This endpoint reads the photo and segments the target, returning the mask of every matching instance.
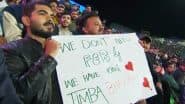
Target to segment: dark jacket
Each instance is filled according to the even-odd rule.
[[[8,73],[6,69],[7,67],[5,65],[5,58],[4,58],[2,50],[0,50],[0,104],[21,104],[21,103],[17,95],[16,94],[14,87],[10,78],[9,77]]]
[[[154,82],[157,93],[158,94],[154,96],[147,99],[147,103],[150,104],[164,104],[163,101],[162,97],[163,95],[162,90],[156,86],[157,81],[158,82],[161,82],[159,74],[154,70],[153,65],[154,63],[155,65],[156,58],[155,60],[155,55],[151,53],[147,52],[145,52],[149,67],[153,80],[153,82]]]
[[[172,74],[170,74],[166,72],[162,77],[161,81],[162,80],[163,89],[164,93],[164,104],[170,104],[170,97],[173,97],[175,101],[175,102],[179,102],[179,95],[180,89],[178,84],[175,80]]]
[[[180,104],[185,104],[185,71],[181,70],[182,69],[178,69],[173,73],[175,74],[173,74],[175,79],[179,85],[180,87],[180,93],[179,98]]]
[[[17,92],[17,93],[22,101],[26,104],[59,104],[56,97],[59,97],[58,99],[61,99],[59,94],[56,96],[56,92],[60,93],[57,86],[57,78],[55,70],[57,63],[53,57],[44,54],[44,50],[39,42],[28,37],[24,38],[10,43],[5,45],[2,47],[4,51],[6,58],[6,63],[8,66],[8,70],[12,79]],[[52,98],[55,98],[56,103],[52,103]],[[53,90],[55,95],[52,94]],[[51,77],[53,73],[53,78],[51,78]],[[56,89],[51,89],[54,87]]]

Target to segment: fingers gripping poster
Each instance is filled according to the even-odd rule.
[[[63,100],[64,104],[129,104],[134,103],[142,99],[148,98],[155,95],[156,93],[154,86],[153,81],[148,65],[145,54],[143,49],[138,42],[138,39],[135,33],[131,33],[129,34],[125,34],[103,35],[90,35],[68,36],[58,36],[53,38],[60,43],[60,49],[57,58],[58,65],[57,70],[58,79]]]

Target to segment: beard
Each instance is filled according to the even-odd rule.
[[[33,22],[32,23],[30,27],[32,34],[34,34],[35,35],[46,39],[51,37],[51,36],[55,35],[55,30],[56,28],[54,24],[49,21],[43,24],[45,26],[52,25],[52,28],[54,29],[50,30],[48,28],[48,31],[46,31],[43,29],[39,28],[38,24]]]

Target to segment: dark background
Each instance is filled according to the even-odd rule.
[[[185,0],[74,0],[84,5],[89,4],[93,7],[98,10],[100,15],[102,19],[106,19],[108,24],[112,22],[116,22],[135,30],[139,32],[142,30],[146,30],[151,31],[152,34],[167,37],[185,37]]]

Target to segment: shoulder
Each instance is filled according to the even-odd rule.
[[[3,10],[3,11],[7,11],[11,13],[13,12],[22,10],[22,6],[20,5],[8,5],[10,6],[6,6]]]
[[[17,21],[18,19],[19,23],[21,21],[22,13],[22,6],[20,5],[12,5],[5,7],[3,10],[3,12],[8,12],[9,13],[16,18]]]
[[[2,49],[5,53],[10,52],[20,52],[20,50],[21,50],[26,47],[27,47],[28,44],[29,46],[29,41],[28,43],[25,39],[21,39],[19,40],[13,41],[8,43],[1,46]]]

